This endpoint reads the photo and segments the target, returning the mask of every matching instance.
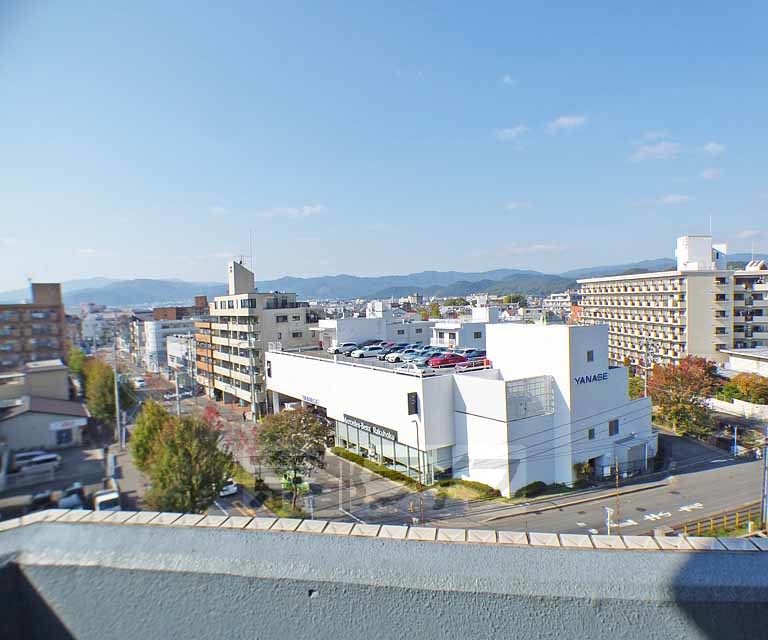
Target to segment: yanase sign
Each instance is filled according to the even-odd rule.
[[[603,372],[601,373],[583,376],[578,376],[574,378],[575,383],[578,385],[590,383],[607,380],[608,378],[608,372]]]
[[[344,421],[349,425],[373,434],[393,441],[397,441],[397,431],[392,430],[361,419],[344,414]]]

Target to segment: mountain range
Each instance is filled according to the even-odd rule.
[[[532,270],[502,269],[481,272],[427,271],[403,275],[362,277],[345,274],[307,278],[289,277],[257,282],[259,291],[287,291],[297,293],[300,299],[338,299],[399,297],[415,293],[427,296],[465,296],[471,293],[485,292],[495,294],[515,293],[545,295],[576,286],[576,279],[583,278],[669,270],[675,269],[675,261],[668,257],[631,263],[591,267],[567,271],[559,274],[548,274]],[[227,293],[224,283],[208,282],[191,282],[173,279],[141,279],[121,280],[106,278],[89,278],[62,282],[65,306],[71,307],[90,302],[120,308],[191,304],[195,295],[205,295],[210,298]],[[15,303],[29,298],[28,290],[22,289],[0,293],[0,303]],[[748,254],[729,254],[729,262],[745,263],[752,257]],[[755,257],[768,260],[768,254]]]

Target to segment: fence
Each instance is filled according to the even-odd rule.
[[[695,536],[711,536],[717,531],[744,528],[748,527],[748,522],[753,522],[753,529],[759,528],[761,515],[761,505],[758,501],[732,510],[726,511],[704,518],[687,522],[673,527],[674,533]]]

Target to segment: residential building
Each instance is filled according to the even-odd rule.
[[[82,440],[82,432],[88,421],[89,414],[85,405],[80,402],[24,395],[20,398],[6,402],[0,409],[0,438],[11,450],[34,449],[52,449],[79,446]]]
[[[152,320],[143,322],[144,342],[142,361],[144,366],[149,372],[160,373],[167,371],[167,338],[174,335],[194,333],[194,317],[172,320]]]
[[[0,374],[0,407],[6,402],[26,395],[61,400],[70,400],[69,368],[59,359],[45,361],[38,361],[25,364],[18,370]]]
[[[579,280],[581,297],[581,322],[585,324],[607,324],[609,328],[609,358],[612,363],[644,364],[651,356],[646,356],[646,347],[655,362],[667,363],[676,362],[689,355],[705,357],[723,363],[727,357],[720,351],[733,346],[735,272],[726,268],[726,246],[712,243],[712,236],[684,236],[677,239],[677,270],[670,271],[585,279]],[[749,314],[742,326],[753,325],[754,314]],[[745,297],[743,309],[746,309],[746,288],[740,288]],[[762,275],[752,273],[760,280]]]
[[[292,401],[311,407],[334,426],[336,444],[417,479],[419,473],[427,484],[441,478],[455,477],[482,482],[500,490],[506,497],[533,481],[573,484],[580,470],[600,479],[618,470],[621,475],[644,470],[657,450],[656,434],[651,429],[651,408],[649,399],[629,400],[627,368],[608,366],[608,330],[607,326],[531,325],[520,323],[486,324],[488,359],[480,369],[428,370],[389,366],[374,360],[355,362],[321,353],[267,352],[267,384],[276,411]]]
[[[264,354],[270,343],[278,343],[286,350],[317,347],[317,340],[309,329],[318,322],[318,310],[310,308],[308,303],[297,301],[296,293],[258,292],[255,287],[254,274],[238,262],[229,262],[228,267],[228,295],[215,297],[209,308],[210,321],[200,319],[194,328],[200,344],[196,354],[197,381],[207,387],[208,395],[222,401],[251,407],[258,412],[265,413],[267,404],[264,386],[263,370]]]
[[[728,356],[728,360],[725,364],[723,373],[730,377],[739,373],[753,373],[764,377],[768,377],[768,348],[764,347],[754,347],[752,348],[739,348],[722,350],[722,352]]]
[[[735,271],[733,275],[733,348],[738,349],[763,348],[768,347],[768,266],[764,260],[751,260],[744,269]]]
[[[367,303],[364,317],[344,317],[333,319],[328,318],[320,319],[317,327],[309,328],[318,335],[319,347],[325,348],[345,342],[360,343],[367,340],[376,339],[395,342],[428,343],[434,321],[425,321],[415,314],[407,314],[400,309],[392,309],[390,302],[375,301]]]
[[[564,320],[569,319],[574,306],[578,306],[580,302],[580,296],[578,291],[574,291],[570,290],[559,293],[554,293],[547,297],[542,299],[542,308],[546,311],[559,317]]]
[[[154,313],[149,310],[134,310],[131,315],[129,327],[129,348],[131,356],[136,364],[143,362],[146,341],[145,330],[145,322],[154,320]]]
[[[179,384],[185,388],[192,385],[196,378],[195,365],[195,335],[191,332],[186,334],[179,334],[168,336],[166,340],[167,362],[168,372],[174,372],[179,375]],[[194,331],[198,331],[195,327]]]
[[[66,318],[62,302],[61,285],[56,283],[31,283],[32,303],[0,304],[0,371],[14,369],[28,362],[59,358],[66,361],[69,345]]]
[[[499,308],[492,306],[484,306],[482,307],[472,307],[472,312],[470,316],[465,316],[454,319],[439,320],[434,323],[430,344],[434,346],[440,346],[454,349],[469,348],[486,349],[486,329],[488,325],[499,322]]]

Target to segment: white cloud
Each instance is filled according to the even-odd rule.
[[[11,246],[16,244],[17,242],[16,238],[8,237],[0,237],[0,246]]]
[[[659,198],[657,202],[660,204],[667,205],[684,204],[689,202],[693,200],[691,196],[680,194],[668,194]]]
[[[638,146],[633,153],[627,158],[631,161],[639,161],[651,159],[655,160],[672,158],[678,155],[682,150],[682,146],[678,143],[663,141],[653,144]]]
[[[587,117],[582,115],[566,115],[564,116],[560,116],[550,122],[546,125],[546,132],[551,135],[555,135],[562,131],[569,131],[584,126],[587,122]]]
[[[503,74],[498,82],[504,86],[513,87],[518,85],[519,80],[508,74]]]
[[[710,141],[705,144],[701,149],[707,154],[713,156],[719,155],[725,151],[725,146],[721,144],[716,142]]]
[[[228,214],[229,210],[225,207],[220,205],[214,205],[209,208],[209,212],[213,215],[219,216]]]
[[[531,207],[531,203],[526,201],[513,201],[515,202],[510,202],[505,205],[505,210],[512,211]]]
[[[748,240],[756,238],[762,236],[763,232],[759,230],[751,230],[743,230],[735,233],[733,237],[739,240]]]
[[[718,168],[708,168],[701,172],[700,175],[701,178],[707,180],[714,180],[718,179],[721,175],[721,170]]]
[[[497,139],[503,141],[508,141],[513,140],[526,133],[530,130],[526,125],[518,125],[508,128],[496,129],[495,134]]]
[[[278,217],[291,218],[303,218],[325,213],[328,209],[325,205],[317,204],[312,205],[306,205],[295,207],[275,207],[258,212],[259,217],[272,218]]]
[[[556,243],[533,243],[529,244],[513,244],[503,246],[489,252],[496,257],[504,257],[525,256],[537,254],[558,253],[564,251],[566,247]]]
[[[89,248],[77,248],[76,251],[77,255],[84,257],[95,258],[103,258],[114,257],[117,255],[112,251],[103,249]]]
[[[665,130],[650,130],[645,133],[643,137],[647,140],[652,140],[650,141],[658,140],[670,137],[670,133]]]

